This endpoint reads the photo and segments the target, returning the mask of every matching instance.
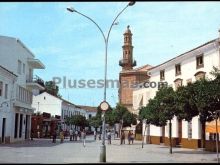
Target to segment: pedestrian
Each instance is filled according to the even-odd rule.
[[[133,145],[134,137],[134,133],[132,131],[131,136],[131,141]]]
[[[63,143],[64,139],[64,133],[62,129],[60,132],[60,143]]]
[[[125,134],[123,130],[121,132],[121,137],[120,137],[121,139],[121,143],[119,144],[125,144]]]
[[[99,132],[99,140],[101,140],[101,132]]]
[[[40,131],[37,132],[38,138],[40,138]]]
[[[78,135],[80,140],[81,140],[81,133],[82,132],[78,131]]]
[[[51,142],[56,143],[56,135],[57,137],[56,129],[53,133],[53,141]]]
[[[96,130],[94,130],[94,140],[96,140],[96,136],[97,136]]]
[[[81,138],[83,142],[83,146],[85,147],[85,145],[86,133],[84,129],[83,130],[81,133]]]
[[[72,141],[73,137],[73,132],[72,127],[69,131],[70,137],[70,141]]]
[[[107,134],[108,144],[111,144],[111,131],[109,130]]]
[[[116,138],[118,138],[118,132],[116,131],[115,130]]]
[[[75,141],[77,141],[78,131],[76,129],[75,134]]]
[[[33,140],[34,135],[34,131],[32,129],[31,131],[31,140]]]
[[[128,143],[130,146],[131,136],[131,131],[129,131],[128,134]]]

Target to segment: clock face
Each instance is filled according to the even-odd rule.
[[[101,110],[105,111],[109,109],[109,104],[105,101],[103,101],[100,105]]]

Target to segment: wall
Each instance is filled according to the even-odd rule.
[[[34,112],[37,112],[38,110],[38,101],[39,103],[39,111],[42,112],[42,113],[45,112],[50,113],[50,114],[55,116],[56,115],[62,116],[61,115],[61,106],[62,100],[59,99],[51,95],[46,93],[47,92],[45,92],[41,94],[36,96],[33,96],[33,100],[32,107],[33,107],[37,110]],[[45,96],[45,100],[44,98]]]
[[[192,51],[190,51],[183,56],[178,57],[174,59],[172,59],[168,62],[154,68],[149,72],[151,73],[150,82],[160,82],[160,70],[165,69],[165,81],[169,83],[167,84],[175,89],[175,85],[174,81],[179,78],[183,80],[181,85],[187,85],[187,80],[191,79],[193,83],[196,81],[195,74],[200,71],[206,72],[206,77],[213,79],[213,76],[209,72],[213,70],[213,66],[220,67],[219,49],[219,45],[216,41],[202,46]],[[149,98],[153,98],[156,94],[157,88],[141,88],[143,89],[133,90],[133,103],[134,107],[133,108],[137,111],[140,106],[141,106],[140,102],[140,98],[142,97],[144,98],[147,92],[151,93]],[[201,137],[201,126],[198,115],[192,119],[192,139],[197,140],[193,143],[198,146],[198,142]],[[172,137],[177,138],[178,136],[178,121],[175,116],[172,122]],[[197,69],[196,66],[196,56],[203,54],[204,67]],[[187,122],[182,121],[182,138],[188,138]],[[161,132],[158,126],[158,129],[154,128],[151,128],[151,136],[161,136]],[[181,63],[181,75],[175,76],[175,64]],[[165,134],[168,138],[168,125],[165,128]],[[147,100],[143,99],[143,105],[147,105]]]

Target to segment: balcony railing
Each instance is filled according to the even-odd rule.
[[[27,78],[26,82],[29,83],[37,83],[42,86],[45,87],[44,82],[39,76],[36,75],[35,74],[33,78]]]
[[[127,64],[129,64],[131,62],[127,59],[122,59],[119,61],[119,65],[123,67],[124,66]],[[132,67],[136,66],[136,60],[133,60],[132,65]]]

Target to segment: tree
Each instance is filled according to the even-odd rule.
[[[131,124],[135,124],[137,119],[137,116],[132,114],[126,107],[120,104],[117,104],[116,108],[113,111],[114,121],[113,119],[114,123],[120,123],[120,122],[123,118],[123,126],[131,126]]]
[[[46,81],[45,84],[45,90],[41,91],[41,93],[44,92],[46,92],[54,96],[61,97],[59,98],[63,97],[57,92],[59,92],[59,88],[57,85],[56,86],[54,81]]]
[[[195,103],[195,94],[194,84],[191,83],[186,86],[181,86],[176,90],[175,95],[176,111],[177,111],[176,115],[180,120],[184,119],[189,122],[190,121],[191,121],[193,117],[197,116],[199,114],[198,109]]]
[[[133,125],[137,124],[136,118],[137,117],[128,111],[126,111],[123,115],[122,117],[123,121],[123,126],[125,127],[129,126],[130,127],[132,123]]]
[[[84,127],[88,126],[88,121],[87,121],[85,116],[79,115],[76,115],[69,117],[65,119],[65,122],[70,125],[70,124],[73,125],[78,126],[82,128],[86,128]]]
[[[175,93],[172,87],[161,87],[157,92],[155,97],[152,99],[150,99],[148,104],[146,107],[142,107],[140,112],[139,114],[141,119],[146,119],[146,120],[148,124],[152,124],[158,126],[164,126],[168,123],[166,122],[169,121],[169,128],[170,134],[169,132],[170,146],[170,153],[172,153],[172,143],[171,139],[172,135],[172,128],[171,121],[175,114],[176,116],[177,114],[177,113],[175,105]]]
[[[201,137],[202,144],[202,148],[206,147],[205,146],[205,130],[206,122],[209,122],[215,119],[216,111],[217,110],[220,108],[220,101],[219,103],[220,97],[220,81],[219,76],[215,76],[217,77],[213,80],[205,79],[205,78],[195,82],[194,84],[195,86],[195,93],[196,91],[195,99],[195,103],[197,107],[199,112],[199,116],[202,127],[202,139]]]
[[[89,126],[93,126],[97,132],[97,128],[101,126],[102,123],[101,118],[97,117],[98,116],[94,116],[92,117],[88,120],[89,124]]]

